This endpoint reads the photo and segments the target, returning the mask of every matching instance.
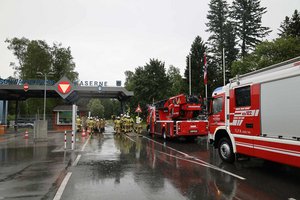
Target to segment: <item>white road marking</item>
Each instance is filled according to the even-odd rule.
[[[60,200],[66,186],[72,174],[72,172],[68,172],[60,186],[53,200]]]
[[[230,172],[226,170],[220,168],[216,166],[206,162],[200,159],[189,155],[185,153],[168,146],[165,146],[168,148],[172,150],[185,156],[187,158],[183,158],[179,157],[163,152],[158,151],[156,150],[157,152],[165,154],[171,157],[173,157],[187,161],[195,164],[202,165],[202,166],[210,168],[227,174],[242,180],[246,180],[247,179],[236,174]],[[145,138],[147,139],[162,146],[164,146],[164,144],[162,144],[150,138],[146,137]],[[130,138],[131,140],[135,142],[135,141]],[[127,137],[129,138],[128,135]],[[192,159],[194,160],[189,160]]]
[[[81,157],[81,155],[78,155],[76,159],[73,163],[72,166],[76,166],[78,164],[79,160]]]
[[[83,146],[81,150],[81,151],[85,151],[84,150],[91,136],[89,136],[87,140]]]

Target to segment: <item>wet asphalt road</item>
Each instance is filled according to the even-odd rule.
[[[110,199],[108,200],[121,199],[139,200],[148,199],[171,199],[175,200],[186,199],[291,199],[300,199],[300,170],[282,165],[263,161],[258,159],[253,159],[239,162],[235,165],[225,164],[220,161],[216,151],[211,148],[207,143],[205,139],[201,139],[196,142],[172,141],[164,142],[161,138],[139,137],[134,135],[120,136],[114,136],[110,126],[103,135],[94,136],[90,138],[76,166],[70,167],[71,176],[62,195],[62,199]]]
[[[115,136],[111,127],[107,127],[104,134],[93,135],[89,138],[77,137],[76,152],[64,151],[62,142],[63,134],[49,134],[49,139],[46,145],[42,143],[35,144],[22,138],[7,138],[0,142],[0,199],[53,199],[57,192],[59,187],[63,185],[63,178],[69,177],[60,199],[103,199],[113,200],[122,199],[139,200],[148,199],[152,200],[167,199],[249,199],[300,199],[300,169],[256,159],[242,160],[233,165],[224,163],[220,160],[216,150],[208,145],[205,138],[200,139],[194,142],[176,141],[164,141],[158,137],[138,136],[134,134]]]

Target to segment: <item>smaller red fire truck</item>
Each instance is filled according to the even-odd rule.
[[[300,111],[300,56],[299,57],[256,71],[231,79],[229,83],[223,87],[217,88],[212,95],[211,112],[209,116],[209,139],[214,145],[218,149],[221,159],[228,162],[233,162],[237,153],[260,158],[294,166],[300,167],[300,131],[299,127]]]
[[[199,136],[204,136],[208,134],[207,125],[207,120],[202,120],[198,119],[200,114],[202,114],[202,105],[198,97],[194,96],[188,96],[181,94],[170,98],[157,102],[152,105],[148,107],[148,113],[147,122],[148,124],[147,129],[150,135],[156,134],[161,136],[165,139],[170,138],[181,137],[186,137],[189,139],[193,139]]]

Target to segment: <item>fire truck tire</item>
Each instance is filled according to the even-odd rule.
[[[220,139],[218,146],[218,151],[220,156],[222,160],[229,163],[233,163],[235,159],[235,155],[234,155],[231,141],[226,137],[224,137]]]

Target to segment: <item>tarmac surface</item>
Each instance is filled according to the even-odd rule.
[[[139,200],[148,199],[152,200],[167,199],[177,200],[188,199],[288,199],[300,199],[299,181],[300,175],[300,169],[256,159],[252,159],[238,162],[234,165],[222,163],[214,149],[208,145],[205,137],[191,142],[178,140],[174,141],[165,141],[159,137],[150,137],[146,135],[138,135],[134,133],[115,135],[111,126],[107,126],[105,133],[84,137],[77,133],[75,151],[71,151],[70,136],[69,132],[67,150],[64,150],[64,133],[48,133],[48,141],[35,143],[34,144],[31,131],[28,139],[24,139],[23,134],[8,134],[0,135],[0,199],[77,199],[106,199],[113,200],[122,199]]]

